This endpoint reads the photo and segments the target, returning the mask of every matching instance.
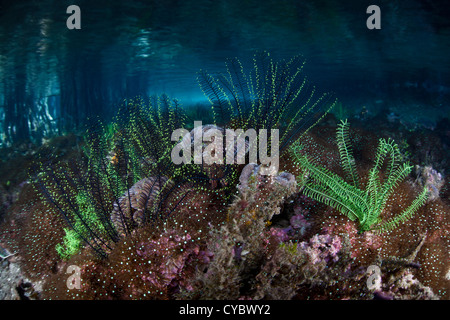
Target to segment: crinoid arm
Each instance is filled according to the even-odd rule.
[[[78,246],[77,241],[90,248],[100,256],[107,256],[116,243],[122,238],[131,234],[134,229],[152,221],[167,218],[180,204],[188,202],[190,193],[195,188],[191,184],[183,182],[184,176],[180,175],[170,156],[173,145],[170,132],[183,125],[183,114],[176,100],[171,100],[166,96],[150,98],[148,105],[142,99],[126,100],[113,124],[104,125],[100,123],[87,130],[81,159],[63,162],[53,159],[37,164],[32,173],[35,185],[45,201],[52,205],[52,210],[61,214],[68,224],[64,245],[58,246],[60,254],[66,258],[75,252]]]
[[[292,146],[291,150],[296,158],[299,166],[303,168],[307,174],[308,178],[303,191],[307,196],[334,208],[353,220],[358,220],[360,232],[371,230],[382,231],[391,230],[411,217],[426,201],[428,194],[425,188],[409,207],[397,216],[385,222],[381,222],[381,215],[391,194],[398,186],[411,172],[412,166],[407,163],[400,163],[400,154],[397,146],[393,140],[380,139],[372,169],[369,170],[367,182],[364,190],[359,187],[358,178],[348,134],[348,121],[341,121],[337,129],[337,141],[342,167],[350,183],[327,169],[313,164],[306,155],[300,154],[298,144]],[[383,179],[381,181],[380,172],[383,167],[387,167]]]
[[[339,176],[325,168],[313,165],[306,156],[305,156],[298,159],[300,165],[308,171],[309,179],[304,188],[304,193],[308,196],[316,200],[332,207],[339,211],[353,221],[357,219],[361,221],[369,209],[366,205],[366,202],[362,191],[346,182]]]
[[[386,221],[374,226],[373,229],[378,232],[390,231],[396,228],[399,224],[404,222],[410,219],[417,211],[421,206],[425,204],[428,197],[428,191],[426,186],[422,191],[414,200],[409,207],[396,216],[387,221]]]
[[[350,140],[349,131],[348,127],[349,127],[347,120],[342,120],[338,125],[336,136],[338,148],[340,156],[341,161],[341,165],[348,178],[355,187],[359,188],[359,178],[356,170],[355,161]]]
[[[336,99],[333,100],[330,94],[319,94],[314,86],[310,85],[303,73],[305,60],[300,56],[278,61],[272,58],[268,52],[256,52],[252,59],[250,71],[246,72],[244,66],[237,58],[229,60],[226,65],[226,73],[212,76],[204,71],[199,72],[198,81],[201,88],[212,105],[215,124],[228,128],[253,129],[257,131],[263,129],[267,130],[278,129],[280,139],[279,148],[281,152],[320,121],[336,103]]]

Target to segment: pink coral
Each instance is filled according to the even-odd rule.
[[[188,233],[180,235],[175,229],[165,231],[158,239],[143,241],[138,244],[136,254],[142,258],[150,260],[157,261],[148,272],[142,275],[142,280],[147,281],[159,288],[163,289],[167,287],[182,287],[187,290],[192,290],[191,285],[184,279],[188,278],[186,273],[189,273],[189,264],[195,260],[203,264],[209,263],[212,257],[212,253],[201,249],[199,245],[193,241]],[[161,259],[154,259],[155,256],[162,256]]]
[[[305,214],[307,214],[307,212],[302,206],[298,206],[294,208],[294,214],[290,219],[290,227],[297,231],[300,236],[303,236],[306,232],[311,226],[311,223],[305,218]]]
[[[298,244],[298,249],[307,253],[310,259],[311,263],[316,264],[322,261],[328,262],[331,261],[335,262],[339,260],[338,254],[342,247],[341,238],[337,236],[332,236],[328,234],[321,235],[317,234],[311,238],[307,241],[302,242]]]

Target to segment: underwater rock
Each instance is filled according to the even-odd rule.
[[[19,196],[20,193],[23,188],[28,182],[27,180],[26,180],[19,183],[17,183],[13,185],[9,185],[9,181],[8,180],[6,189],[1,183],[0,186],[0,219],[4,213],[5,214],[14,203],[18,200]]]
[[[431,288],[423,285],[414,275],[409,269],[402,269],[401,271],[381,277],[379,287],[374,293],[374,299],[391,300],[439,300],[439,296],[433,293]]]
[[[40,293],[42,290],[42,282],[33,283],[23,275],[23,273],[19,263],[10,261],[2,258],[0,262],[0,300],[32,300],[39,299]]]
[[[415,183],[422,187],[426,186],[429,192],[428,201],[431,201],[439,198],[440,191],[444,184],[444,177],[438,172],[430,166],[425,166],[415,165],[415,172],[416,178]]]

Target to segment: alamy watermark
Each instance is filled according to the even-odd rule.
[[[174,164],[204,164],[208,165],[217,164],[245,164],[248,155],[249,163],[258,163],[258,159],[261,166],[261,174],[266,175],[276,175],[279,167],[279,129],[260,129],[258,132],[254,129],[224,129],[211,125],[203,126],[201,121],[194,121],[194,130],[190,131],[183,128],[177,129],[172,133],[171,140],[178,142],[171,151],[171,158]]]
[[[66,285],[69,290],[76,289],[81,289],[81,269],[79,266],[73,265],[69,265],[66,271],[67,274],[71,274],[66,281]]]
[[[367,288],[370,290],[379,290],[381,287],[381,270],[379,266],[375,265],[370,265],[367,270],[368,278],[366,282]]]
[[[69,30],[77,30],[81,29],[81,8],[77,5],[71,5],[66,8],[66,13],[71,15],[66,19],[66,25]],[[371,5],[366,8],[366,13],[371,15],[366,19],[366,27],[370,30],[377,29],[381,29],[381,11],[379,6],[375,5]]]

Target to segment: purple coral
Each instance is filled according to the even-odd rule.
[[[298,244],[298,249],[306,253],[309,257],[309,261],[314,264],[321,263],[319,262],[324,261],[327,263],[331,261],[335,262],[339,260],[338,254],[341,250],[342,246],[341,238],[337,236],[332,236],[328,234],[322,235],[317,234],[307,241],[302,242]]]
[[[191,284],[187,281],[191,275],[188,270],[192,262],[196,261],[202,264],[207,264],[211,261],[212,253],[201,248],[198,244],[193,241],[188,233],[181,235],[175,230],[168,230],[162,234],[158,239],[143,241],[138,244],[136,254],[142,258],[155,261],[157,265],[153,265],[149,272],[142,275],[142,280],[148,282],[157,287],[162,289],[168,287],[181,287],[187,290],[192,290]],[[152,259],[157,255],[162,255],[163,259]]]
[[[294,214],[290,219],[290,229],[297,231],[297,233],[302,237],[311,226],[311,223],[307,220],[305,216],[308,212],[301,206],[296,206],[294,209]]]

